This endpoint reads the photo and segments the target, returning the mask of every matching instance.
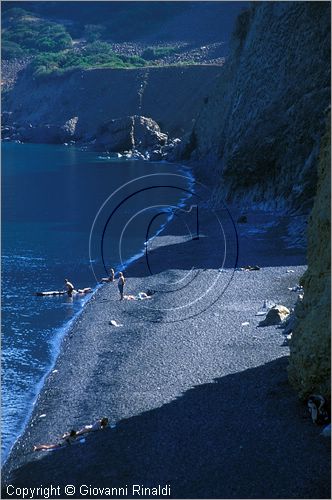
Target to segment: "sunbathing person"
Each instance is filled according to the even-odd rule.
[[[77,436],[77,434],[75,430],[71,430],[70,433],[63,434],[62,441],[54,444],[47,444],[37,445],[33,447],[33,451],[47,450],[60,448],[65,446],[70,445],[74,442]]]
[[[103,418],[98,420],[92,424],[88,425],[86,425],[78,431],[76,432],[76,436],[80,436],[84,434],[96,431],[105,429],[107,427],[108,423],[108,418],[104,417]],[[61,438],[65,438],[69,437],[69,433],[65,433]]]
[[[123,298],[127,300],[142,300],[151,299],[152,297],[152,295],[149,295],[145,292],[139,292],[138,295],[124,295]]]

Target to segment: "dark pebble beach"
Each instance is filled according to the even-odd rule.
[[[120,300],[116,283],[105,284],[92,297],[62,343],[60,353],[42,388],[25,431],[15,444],[2,472],[2,498],[23,498],[23,488],[41,488],[36,498],[46,498],[45,491],[55,498],[330,498],[330,461],[329,440],[319,435],[322,428],[313,424],[304,404],[299,401],[287,378],[288,348],[282,329],[277,326],[257,327],[262,318],[256,315],[265,301],[293,308],[298,294],[288,289],[297,285],[305,269],[305,249],[290,244],[287,236],[288,218],[257,213],[248,214],[248,223],[236,224],[238,241],[232,231],[232,221],[223,223],[224,231],[214,231],[215,220],[210,211],[202,209],[199,239],[189,238],[182,225],[174,221],[150,244],[148,265],[144,256],[126,270],[125,294],[154,291],[150,300]],[[84,441],[53,451],[32,453],[33,445],[57,442],[63,432],[80,427],[104,416],[109,417],[110,425],[104,430],[87,435]],[[259,265],[258,271],[240,271],[240,266]],[[219,252],[229,240],[226,257]],[[111,319],[124,326],[111,326]]]

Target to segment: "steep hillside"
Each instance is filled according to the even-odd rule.
[[[304,300],[296,306],[296,314],[299,320],[292,336],[289,372],[290,380],[303,399],[312,393],[322,394],[326,397],[330,397],[331,362],[330,327],[331,277],[331,239],[330,235],[331,219],[331,212],[330,191],[331,177],[330,173],[331,161],[330,132],[325,136],[321,149],[318,170],[318,179],[317,194],[312,212],[309,219],[308,242],[308,269],[302,279],[304,290]]]
[[[64,23],[71,36],[75,38],[84,37],[87,33],[87,27],[93,26],[100,29],[101,38],[105,40],[111,40],[119,42],[130,41],[171,41],[183,40],[197,42],[228,41],[237,15],[243,8],[247,6],[248,2],[227,2],[156,1],[130,1],[126,2],[112,1],[85,1],[80,3],[79,8],[76,1],[49,1],[45,2],[33,1],[3,1],[2,6],[3,11],[16,7],[31,11],[39,16],[45,17],[53,21]]]
[[[192,121],[197,114],[222,68],[211,66],[160,67],[128,70],[118,69],[99,69],[83,71],[77,70],[62,76],[34,79],[25,73],[18,80],[13,90],[5,96],[2,109],[6,124],[17,123],[15,128],[47,124],[61,126],[74,117],[77,124],[74,139],[88,139],[95,134],[100,126],[112,119],[132,115],[141,115],[153,118],[160,126],[163,132],[168,132],[172,137],[181,135],[190,129]]]
[[[216,87],[203,106],[188,142],[185,156],[196,162],[198,176],[219,184],[220,195],[239,203],[258,204],[267,207],[296,207],[306,211],[312,204],[316,181],[316,162],[319,150],[320,138],[325,128],[325,113],[330,101],[330,4],[326,2],[263,2],[254,4],[252,8],[239,16],[236,27],[231,54]]]

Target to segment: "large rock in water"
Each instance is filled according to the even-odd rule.
[[[66,142],[77,138],[76,135],[76,128],[78,121],[78,117],[73,117],[65,122],[63,125],[45,124],[35,126],[31,124],[19,128],[17,132],[20,140],[24,142],[57,144]]]
[[[96,143],[96,149],[105,149],[111,152],[119,152],[132,150],[135,144],[134,139],[134,117],[125,117],[117,119],[113,119],[101,126],[97,132]]]
[[[62,139],[65,141],[67,140],[71,140],[76,138],[76,130],[78,122],[78,118],[77,116],[71,118],[65,122],[65,123],[61,128],[62,135]]]
[[[50,143],[50,144],[63,142],[61,139],[62,134],[61,131],[61,127],[54,125],[49,124],[34,126],[31,124],[25,127],[20,127],[17,132],[20,140],[24,142],[43,143]]]
[[[118,152],[129,151],[135,149],[139,151],[144,152],[149,149],[154,149],[167,143],[167,135],[161,132],[159,125],[151,118],[134,115],[111,120],[99,128],[96,139],[96,147],[100,149],[105,149],[110,152]]]
[[[134,136],[135,148],[139,150],[146,148],[152,148],[158,146],[162,146],[166,144],[167,140],[167,135],[161,132],[159,125],[152,119],[141,116],[134,116]]]
[[[331,163],[330,140],[330,135],[328,132],[322,144],[318,169],[319,178],[317,194],[309,221],[308,230],[308,269],[301,280],[305,292],[303,301],[296,306],[295,311],[297,318],[290,347],[289,380],[298,391],[300,398],[305,399],[312,393],[320,394],[326,398],[330,398],[331,391],[330,387],[331,379],[330,369],[331,363],[330,357],[331,353],[331,348],[330,344],[331,316],[330,302],[331,298],[331,249],[330,230],[331,226],[330,185],[330,167]]]

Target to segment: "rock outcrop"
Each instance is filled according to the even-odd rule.
[[[328,132],[322,144],[318,169],[318,186],[316,199],[309,219],[308,234],[308,269],[304,275],[301,283],[304,288],[304,296],[303,301],[299,302],[295,310],[297,320],[290,345],[291,351],[289,369],[289,377],[291,382],[298,391],[301,398],[305,398],[314,392],[330,399],[330,373],[331,359],[330,332],[331,274],[331,247],[330,230],[331,226],[330,185],[331,181],[330,176],[331,159],[330,142],[330,135]]]
[[[269,208],[280,208],[295,207],[307,212],[312,205],[316,182],[316,162],[319,151],[320,137],[324,133],[326,112],[330,102],[330,4],[326,2],[258,2],[239,16],[234,34],[232,50],[214,90],[207,98],[181,152],[180,157],[190,159],[195,163],[197,175],[204,181],[219,185],[220,196],[241,205],[254,204]]]
[[[107,123],[102,125],[97,132],[95,140],[95,148],[111,152],[138,151],[143,154],[165,145],[167,141],[167,134],[162,133],[158,124],[150,118],[139,116],[130,116],[118,119],[113,119]]]
[[[119,152],[132,150],[135,144],[133,131],[134,125],[133,117],[125,117],[118,119],[113,119],[109,122],[100,126],[97,132],[95,145],[96,149],[106,150],[110,152]]]
[[[50,124],[41,124],[36,126],[29,124],[26,126],[18,126],[4,127],[3,131],[4,135],[10,132],[11,138],[17,140],[24,142],[41,143],[58,144],[68,142],[77,138],[75,132],[78,119],[77,117],[73,117],[65,122],[62,126]]]

